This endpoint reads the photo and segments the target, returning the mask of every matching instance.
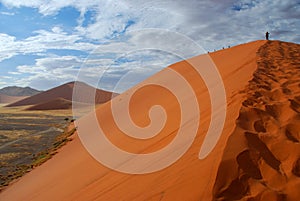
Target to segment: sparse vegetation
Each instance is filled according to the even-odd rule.
[[[56,111],[38,112],[25,112],[22,110],[11,109],[5,108],[1,108],[0,113],[0,187],[0,191],[12,181],[22,176],[36,167],[42,164],[56,154],[58,149],[71,140],[70,137],[76,130],[75,128],[68,130],[71,118],[69,117],[70,111],[65,111],[57,113]],[[64,120],[68,117],[68,121]]]
[[[76,129],[77,128],[74,128],[69,131],[65,130],[62,134],[58,135],[55,140],[51,147],[38,153],[33,155],[31,163],[27,164],[17,165],[14,171],[9,173],[6,175],[0,175],[1,182],[0,185],[0,191],[4,188],[2,187],[8,186],[10,182],[22,176],[36,167],[39,166],[48,160],[54,155],[58,152],[56,151],[68,142],[72,140],[69,137],[75,133]]]
[[[52,157],[54,155],[58,152],[56,151],[68,142],[72,140],[69,138],[76,130],[76,128],[71,129],[73,130],[63,132],[61,135],[57,136],[54,143],[53,144],[50,148],[39,153],[35,156],[33,161],[31,165],[34,167],[38,166],[42,164]]]

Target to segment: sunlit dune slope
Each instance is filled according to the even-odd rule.
[[[254,77],[245,89],[241,92],[245,97],[237,119],[235,129],[230,136],[223,154],[221,163],[218,172],[214,188],[214,194],[215,200],[287,200],[289,201],[300,200],[300,114],[300,45],[275,41],[267,43],[259,49],[258,56],[258,67],[254,73]]]
[[[249,117],[245,118],[241,113],[248,104],[247,100],[256,88],[250,89],[251,83],[255,82],[253,74],[258,71],[257,62],[269,62],[261,59],[264,55],[257,54],[260,48],[273,48],[273,43],[277,44],[279,42],[267,43],[263,41],[257,41],[215,52],[208,55],[202,55],[174,64],[169,67],[179,73],[192,88],[196,96],[201,113],[199,126],[196,138],[186,153],[176,162],[170,166],[157,172],[141,175],[120,173],[102,165],[92,158],[83,146],[77,134],[73,137],[74,139],[60,150],[53,158],[23,177],[0,194],[0,200],[94,200],[109,201],[124,200],[128,201],[139,200],[165,200],[169,201],[196,200],[231,199],[231,191],[224,195],[223,192],[239,172],[235,163],[235,156],[244,151],[241,147],[246,147],[244,137],[235,137],[235,142],[230,142],[239,126],[250,122]],[[129,109],[132,120],[138,125],[145,128],[150,122],[148,112],[152,105],[161,105],[165,110],[167,117],[166,124],[158,135],[148,140],[138,140],[125,135],[117,128],[112,116],[111,105],[127,100],[130,91],[122,94],[97,109],[96,114],[100,125],[109,140],[122,149],[134,153],[151,153],[167,146],[174,139],[179,128],[180,118],[180,104],[172,92],[157,85],[144,85],[148,83],[154,83],[159,80],[177,86],[175,81],[167,74],[168,70],[163,70],[137,86],[145,86],[136,92],[131,98]],[[206,158],[199,160],[198,154],[209,126],[211,117],[210,97],[205,83],[195,69],[190,66],[191,62],[197,68],[206,68],[209,55],[219,70],[225,86],[227,102],[227,114],[223,132],[216,146]],[[296,119],[288,123],[285,117],[279,115],[279,119],[283,118],[287,127],[289,123],[289,135],[295,138]],[[248,185],[252,185],[247,193],[254,195],[261,191],[262,187],[254,181]],[[282,170],[281,164],[276,162],[274,171],[266,172],[263,178],[270,178]],[[250,129],[251,135],[256,136],[251,145],[255,147],[257,142],[266,149],[265,144],[252,132],[260,132]],[[286,107],[276,106],[268,106],[275,115]],[[79,129],[82,123],[89,122],[89,115],[76,122]],[[296,99],[287,100],[295,105],[292,109],[294,114],[298,108]],[[228,154],[230,162],[228,168],[222,168]],[[258,122],[255,127],[269,129],[266,125],[262,126]],[[293,90],[300,86],[291,84],[289,89]],[[189,97],[184,98],[185,104],[189,104]],[[187,123],[185,127],[188,132],[191,124]],[[277,185],[281,182],[280,178],[273,182]],[[92,130],[86,129],[86,135],[91,134]],[[288,66],[291,59],[282,62]],[[298,70],[291,68],[291,74]],[[283,158],[288,156],[279,152]],[[102,154],[109,153],[104,149]],[[278,161],[283,159],[274,156]],[[289,139],[288,143],[296,143]],[[276,79],[283,79],[279,75]],[[190,123],[193,123],[195,119],[191,119]],[[259,99],[254,97],[253,102]],[[295,157],[289,160],[294,162]],[[265,167],[269,164],[260,164]],[[126,108],[121,108],[125,113]],[[274,47],[274,51],[280,51]],[[227,172],[233,173],[227,176]],[[294,168],[296,172],[300,169]],[[182,89],[178,85],[178,90]]]

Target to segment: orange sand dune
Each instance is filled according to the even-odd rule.
[[[72,98],[73,90],[75,82],[69,82],[71,83],[64,84],[62,85],[40,93],[22,100],[15,102],[7,106],[10,107],[32,105],[48,103],[56,99],[64,99],[72,102]],[[88,96],[95,93],[95,103],[99,104],[102,103],[109,101],[112,97],[113,93],[111,92],[93,88],[93,87],[81,82],[77,82],[77,89],[83,92],[83,96],[87,95]],[[57,108],[62,107],[64,107],[60,105],[52,105]],[[55,101],[55,104],[63,103],[61,101]],[[44,108],[38,107],[42,109],[47,109],[45,108]],[[50,104],[44,104],[47,106]]]
[[[23,177],[0,194],[0,200],[99,200],[104,201],[129,200],[165,200],[169,201],[216,200],[299,200],[298,190],[299,186],[299,125],[299,66],[294,68],[293,61],[296,65],[300,63],[294,58],[299,52],[299,45],[295,45],[277,42],[257,41],[209,54],[219,69],[225,85],[227,100],[227,114],[224,129],[217,145],[205,159],[198,159],[199,150],[209,126],[211,115],[210,99],[207,88],[201,78],[188,62],[184,61],[174,64],[169,67],[182,75],[190,84],[196,95],[201,113],[199,128],[195,139],[190,149],[174,164],[160,171],[148,174],[135,175],[116,172],[102,165],[92,158],[83,146],[77,134],[71,142],[64,147],[53,158]],[[112,117],[111,104],[117,104],[127,99],[130,90],[98,108],[96,112],[99,123],[109,139],[117,146],[132,153],[149,153],[160,149],[168,145],[174,138],[179,128],[180,116],[179,104],[171,92],[156,85],[142,87],[132,98],[129,107],[131,116],[135,123],[142,127],[149,124],[148,110],[153,105],[162,105],[168,118],[165,126],[158,135],[148,140],[137,140],[122,133],[116,126]],[[167,70],[163,70],[140,84],[151,83],[161,80],[172,85],[178,84],[166,74]],[[207,55],[201,55],[188,60],[198,67],[205,67],[207,63]],[[77,121],[78,131],[85,122],[89,122],[91,114]],[[269,66],[270,59],[274,56],[279,58]],[[86,129],[86,136],[94,131]],[[187,123],[185,127],[190,128],[191,124]],[[185,100],[189,104],[189,96]],[[103,154],[108,153],[104,148]],[[193,123],[194,119],[189,120]]]
[[[243,91],[246,96],[237,119],[235,129],[229,139],[225,148],[218,172],[214,188],[214,195],[217,200],[300,200],[300,134],[300,45],[275,41],[268,43],[260,48],[258,54],[258,67],[254,73],[254,77]]]
[[[9,96],[4,94],[0,94],[0,104],[7,104],[22,100],[23,99],[27,98],[27,96]]]

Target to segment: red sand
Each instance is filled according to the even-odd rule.
[[[300,45],[273,41],[261,47],[258,53],[258,67],[254,73],[254,77],[243,92],[246,96],[238,118],[236,123],[236,127],[229,139],[225,148],[218,172],[214,188],[214,194],[217,200],[285,200],[293,201],[300,200],[300,173],[299,169],[300,157],[300,120],[299,116],[300,110]]]
[[[299,111],[300,107],[299,90],[299,67],[295,67],[291,64],[294,58],[283,58],[277,62],[273,62],[274,69],[279,69],[280,73],[275,70],[271,72],[260,66],[269,62],[270,58],[278,53],[279,42],[273,42],[264,47],[265,41],[257,41],[210,54],[219,70],[225,84],[227,99],[227,115],[224,129],[216,148],[203,160],[198,160],[198,154],[210,121],[210,104],[208,92],[202,80],[187,62],[183,61],[170,66],[187,79],[197,95],[201,112],[201,120],[196,139],[189,150],[174,164],[165,169],[154,173],[141,175],[133,175],[116,172],[100,164],[91,157],[82,145],[76,134],[74,140],[66,145],[53,158],[23,177],[0,194],[0,200],[96,200],[107,201],[126,200],[165,200],[169,201],[196,200],[232,200],[236,198],[242,200],[299,200],[299,155],[299,128]],[[123,149],[134,153],[149,152],[160,149],[168,144],[174,137],[178,128],[179,117],[178,103],[170,93],[157,86],[150,86],[142,89],[135,95],[130,103],[130,114],[139,126],[145,126],[149,121],[147,114],[149,107],[154,104],[162,104],[169,118],[166,125],[158,136],[146,141],[136,140],[124,135],[115,125],[112,119],[110,107],[111,102],[104,104],[97,109],[99,123],[107,133],[107,137],[116,145]],[[160,72],[144,82],[150,82],[157,79],[162,79],[171,84],[175,81],[166,76],[162,77]],[[284,43],[284,51],[288,52],[290,46],[295,53],[286,55],[294,56],[298,53],[299,59],[299,46]],[[189,60],[202,67],[206,55],[202,55]],[[127,98],[126,91],[113,100],[117,102]],[[270,56],[256,54],[261,46]],[[279,85],[272,83],[265,77],[278,79]],[[266,100],[260,100],[255,92],[261,92]],[[262,114],[257,113],[256,108],[264,107]],[[289,74],[293,79],[285,75],[284,70],[288,67]],[[254,72],[258,73],[260,82],[253,76]],[[282,90],[276,93],[278,86],[282,86]],[[272,90],[260,91],[269,87]],[[265,136],[264,129],[269,132]],[[287,101],[291,104],[286,106]]]

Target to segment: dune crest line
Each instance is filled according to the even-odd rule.
[[[299,116],[300,110],[300,45],[276,41],[269,41],[258,50],[257,57],[257,69],[254,73],[253,78],[249,83],[245,90],[241,91],[246,97],[240,110],[235,129],[228,140],[218,172],[214,188],[214,200],[246,200],[250,199],[259,200],[298,200],[300,196],[299,190],[300,186],[299,170],[300,150],[299,141],[300,143],[300,120]],[[239,142],[239,146],[235,145]]]

